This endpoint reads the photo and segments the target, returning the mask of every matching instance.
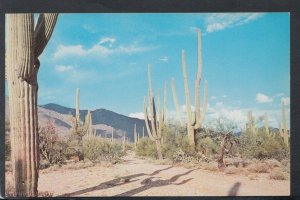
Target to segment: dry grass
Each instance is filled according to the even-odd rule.
[[[218,171],[219,169],[218,170],[218,166],[217,162],[210,162],[208,163],[202,163],[202,164],[201,168],[205,170],[214,171]]]
[[[256,173],[250,173],[249,175],[248,173],[248,178],[251,180],[256,180],[258,178],[258,174]]]
[[[240,174],[241,173],[241,169],[234,166],[228,166],[230,167],[226,167],[224,171],[225,174]]]
[[[272,169],[276,167],[282,167],[282,165],[278,160],[274,159],[269,159],[264,162],[268,165],[268,167]]]
[[[287,180],[288,178],[288,174],[280,169],[281,168],[276,168],[274,169],[270,172],[269,178],[271,179],[278,180]]]
[[[269,171],[269,167],[266,163],[258,162],[259,163],[254,163],[250,164],[247,168],[248,171],[254,173],[268,173]]]

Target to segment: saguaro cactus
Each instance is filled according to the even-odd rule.
[[[206,111],[207,107],[207,81],[204,82],[204,100],[202,110],[201,112],[200,107],[200,84],[202,76],[202,58],[201,37],[201,33],[202,32],[198,31],[198,70],[195,82],[195,113],[193,113],[191,107],[189,90],[188,83],[187,73],[185,59],[185,53],[183,48],[182,53],[182,59],[183,73],[185,92],[186,102],[187,116],[188,114],[187,122],[187,126],[189,141],[189,143],[194,149],[195,145],[195,131],[201,127],[205,118]],[[178,98],[174,95],[176,95],[173,91],[173,96],[175,96],[174,101],[175,105],[178,104],[175,100]],[[172,87],[176,88],[175,87],[174,84]]]
[[[136,128],[136,124],[134,124],[134,146],[136,149],[138,141],[138,137]]]
[[[163,159],[161,148],[162,130],[162,129],[164,122],[164,117],[165,115],[159,110],[158,114],[159,118],[159,122],[157,119],[157,115],[155,107],[155,103],[152,88],[151,78],[150,69],[150,65],[148,65],[148,74],[149,94],[149,102],[150,112],[148,115],[148,110],[147,106],[146,97],[144,99],[144,115],[146,127],[149,136],[151,140],[155,142],[159,159]],[[158,103],[159,105],[159,100]]]
[[[175,83],[175,79],[173,77],[171,81],[171,86],[173,97],[173,99],[176,111],[177,119],[180,123],[181,126],[183,126],[183,122],[182,121],[180,109],[177,96],[176,91]]]
[[[264,123],[265,131],[267,135],[270,135],[269,126],[268,116],[267,112],[265,112],[264,117]]]
[[[76,93],[76,123],[79,124],[80,124],[80,90],[81,89],[77,88]]]
[[[126,132],[123,133],[122,147],[123,152],[127,151],[126,150]]]
[[[285,103],[285,101],[282,97],[282,129],[280,131],[283,133],[281,134],[287,147],[289,147],[289,138],[287,126],[286,121]]]
[[[112,133],[111,138],[111,142],[114,143],[114,128],[112,126]]]
[[[255,119],[253,115],[252,116],[252,111],[250,111],[252,110],[248,111],[247,118],[248,120],[247,125],[247,129],[248,129],[250,130],[252,134],[256,134],[255,123]]]
[[[57,20],[58,14],[40,14],[36,27],[34,27],[34,19],[33,14],[7,14],[7,34],[6,65],[8,85],[9,95],[9,102],[11,129],[10,138],[11,136],[13,179],[13,184],[14,192],[17,197],[37,196],[38,174],[39,159],[38,130],[37,99],[38,88],[37,77],[38,70],[40,66],[39,58],[46,46],[52,34]]]

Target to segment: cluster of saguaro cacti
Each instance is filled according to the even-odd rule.
[[[18,197],[37,196],[38,174],[39,159],[38,130],[37,100],[38,88],[37,76],[40,65],[39,58],[46,46],[52,34],[57,20],[58,14],[51,13],[47,14],[40,14],[35,27],[34,26],[34,15],[31,13],[21,14],[7,14],[7,35],[6,62],[6,67],[9,95],[9,102],[11,129],[11,147],[12,151],[11,155],[13,174],[13,192]]]
[[[283,98],[281,104],[282,102],[282,129],[280,129],[280,134],[283,138],[284,140],[284,142],[288,148],[289,146],[289,135],[287,127],[286,118],[285,104],[285,100]]]
[[[86,116],[84,126],[85,124],[86,134],[89,140],[90,139],[96,137],[96,130],[93,129],[92,124],[92,114],[88,109],[88,112]]]
[[[185,60],[185,56],[184,49],[182,51],[182,60],[183,72],[185,91],[186,102],[187,116],[188,114],[187,123],[187,127],[189,140],[189,144],[193,147],[195,147],[195,131],[200,128],[201,128],[205,117],[207,106],[207,81],[204,82],[204,100],[202,110],[201,112],[200,107],[200,84],[202,76],[202,58],[201,37],[201,33],[202,32],[198,31],[198,70],[195,82],[195,113],[193,112],[192,111],[191,107],[189,90],[188,83],[187,73]],[[180,114],[176,92],[174,83],[174,79],[172,79],[172,87],[174,103],[176,108],[177,114],[180,118]]]
[[[146,97],[144,99],[144,116],[146,127],[148,134],[149,138],[156,143],[156,145],[158,156],[159,159],[163,159],[161,148],[162,130],[163,125],[164,127],[165,120],[166,114],[165,116],[166,109],[164,108],[162,113],[160,109],[159,94],[158,97],[158,114],[156,111],[155,104],[152,87],[150,69],[150,65],[148,65],[148,76],[149,92],[148,90],[149,96],[149,102],[150,114],[148,111]],[[158,120],[157,118],[158,115]]]
[[[80,90],[81,89],[77,88],[76,93],[76,112],[75,116],[74,118],[71,114],[70,118],[72,125],[72,136],[74,136],[79,143],[82,141],[82,137],[86,135],[89,137],[90,137],[96,134],[92,127],[92,115],[90,111],[89,110],[86,116],[83,125],[80,120]]]

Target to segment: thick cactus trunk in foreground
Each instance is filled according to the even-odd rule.
[[[7,14],[7,34],[6,65],[9,96],[9,102],[11,129],[10,138],[11,136],[11,155],[13,174],[13,181],[14,195],[18,197],[37,196],[39,156],[39,148],[37,104],[37,94],[38,90],[37,75],[40,64],[38,58],[43,51],[52,34],[57,18],[58,14],[41,14],[37,23],[36,29],[34,26],[34,19],[33,14]]]

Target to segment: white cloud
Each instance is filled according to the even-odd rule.
[[[144,52],[152,50],[158,48],[153,46],[147,47],[138,46],[134,44],[133,44],[126,46],[121,45],[113,48],[112,45],[115,41],[115,39],[113,38],[102,38],[99,43],[94,45],[90,48],[86,48],[81,45],[71,45],[67,46],[63,45],[59,45],[56,51],[53,56],[56,59],[68,56],[77,56],[81,57],[90,56],[105,57],[109,56],[113,54],[131,54]],[[108,47],[105,46],[105,44],[108,44]]]
[[[99,42],[100,46],[102,44],[106,44],[106,43],[110,46],[108,47],[112,47],[113,43],[115,43],[116,39],[111,37],[104,37],[106,38],[101,38]]]
[[[214,100],[218,98],[215,96],[211,96],[211,100]]]
[[[159,59],[159,60],[163,62],[167,63],[169,59],[167,56],[165,56]]]
[[[243,25],[255,20],[263,16],[265,14],[261,13],[236,13],[232,14],[222,13],[218,13],[214,14],[208,14],[205,20],[206,26],[206,32],[209,33],[226,29],[231,27]]]
[[[284,96],[284,93],[278,93],[273,96],[275,97],[279,97]]]
[[[69,65],[56,65],[55,68],[56,71],[61,72],[71,71],[75,68],[73,66]]]
[[[256,96],[256,102],[259,103],[266,103],[273,102],[273,98],[270,97],[266,95],[261,93],[257,93]]]
[[[142,112],[138,112],[134,113],[130,113],[129,116],[129,117],[133,118],[144,119],[144,113]]]
[[[227,98],[227,95],[223,95],[222,98]]]

